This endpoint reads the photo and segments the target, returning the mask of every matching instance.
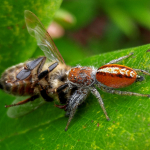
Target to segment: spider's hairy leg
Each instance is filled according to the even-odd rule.
[[[133,69],[138,73],[142,73],[146,75],[149,75],[150,77],[150,73],[144,70],[140,69]],[[145,78],[142,76],[138,75],[136,81],[143,81]]]
[[[112,60],[108,63],[106,64],[113,64],[123,60],[124,59],[125,59],[131,56],[132,55],[134,54],[132,53],[129,54],[124,56],[123,56],[117,59]]]
[[[150,77],[150,73],[144,70],[140,69],[133,69],[138,73],[144,73],[142,74],[149,75]]]
[[[122,91],[111,89],[113,88],[99,86],[100,89],[105,92],[113,94],[122,95],[126,95],[133,96],[131,95],[137,96],[146,97],[150,97],[150,94],[145,94],[130,92],[126,91]]]
[[[107,114],[106,110],[104,106],[104,104],[99,92],[97,90],[94,86],[90,88],[91,91],[93,95],[95,95],[98,100],[99,103],[104,113],[107,120],[109,120],[109,118]]]
[[[69,103],[66,110],[67,110],[66,115],[69,115],[69,118],[66,126],[65,131],[67,131],[69,125],[72,119],[73,118],[78,107],[85,99],[86,95],[87,97],[88,91],[84,89],[78,89],[80,90],[76,90],[73,94],[69,100]]]

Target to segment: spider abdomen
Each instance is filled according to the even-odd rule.
[[[97,81],[98,81],[103,84],[109,87],[116,88],[122,88],[130,85],[135,82],[137,78],[137,74],[136,71],[129,67],[121,65],[115,64],[107,64],[109,65],[105,65],[101,67],[97,70],[96,77]]]

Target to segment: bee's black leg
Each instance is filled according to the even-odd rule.
[[[50,97],[47,93],[45,89],[42,89],[40,92],[40,93],[44,100],[48,102],[52,102],[53,100],[54,99]]]
[[[47,76],[49,72],[50,72],[57,67],[58,63],[59,62],[56,62],[54,63],[47,68],[49,69],[42,71],[42,72],[38,74],[38,76],[37,81],[36,79],[32,85],[33,88],[39,81],[45,77],[46,77],[46,74]]]
[[[66,83],[62,85],[57,88],[56,91],[57,93],[61,104],[66,104],[67,100],[67,96],[66,95],[68,94],[63,91],[67,86],[68,88],[68,84]]]
[[[66,104],[67,100],[67,93],[66,93],[62,91],[58,93],[59,100],[61,104]]]
[[[53,63],[51,66],[49,66],[47,70],[45,70],[38,75],[38,80],[41,80],[43,78],[50,72],[57,67],[58,63],[59,62],[57,62]]]
[[[1,79],[0,81],[0,89],[3,89],[4,88],[1,82]]]
[[[58,94],[60,92],[67,87],[68,87],[68,84],[66,83],[62,85],[57,88],[56,91]]]
[[[36,95],[32,96],[29,98],[25,100],[19,102],[15,104],[9,105],[5,105],[6,108],[10,107],[24,104],[28,102],[33,101],[38,98],[39,98],[39,95]]]

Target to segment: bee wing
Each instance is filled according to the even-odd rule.
[[[31,12],[32,11],[27,10],[26,9],[24,13],[25,17],[25,20],[28,31],[30,35],[36,38],[37,42],[37,44],[44,53],[47,58],[51,61],[57,61],[63,63],[65,63],[64,60],[59,52],[52,39],[48,32],[47,32],[45,28],[36,15]]]
[[[11,107],[8,108],[7,112],[7,116],[11,118],[17,118],[22,116],[36,109],[45,103],[45,101],[40,97],[34,101],[29,102],[25,104]],[[27,96],[21,96],[23,97],[18,97],[12,102],[15,103],[16,103],[25,99],[30,98]]]

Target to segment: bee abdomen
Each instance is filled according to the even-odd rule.
[[[33,95],[34,91],[34,88],[30,88],[32,87],[32,83],[28,81],[23,81],[25,80],[21,81],[18,81],[14,83],[12,83],[11,92],[12,94],[17,95]]]
[[[8,93],[15,95],[21,95],[19,96],[24,95],[24,96],[27,95],[33,95],[34,91],[34,88],[32,88],[32,83],[29,81],[24,81],[26,80],[21,81],[17,81],[17,79],[15,82],[11,82],[7,80],[6,79],[5,84],[2,85],[3,90],[7,92]]]
[[[0,88],[7,92],[8,93],[15,95],[32,95],[34,92],[34,88],[30,88],[32,87],[32,75],[31,75],[27,78],[24,80],[18,80],[16,77],[19,72],[23,69],[24,69],[24,64],[20,64],[16,66],[14,66],[12,67],[7,69],[2,75],[2,76],[0,80]]]

